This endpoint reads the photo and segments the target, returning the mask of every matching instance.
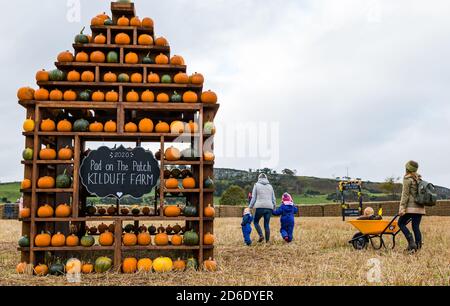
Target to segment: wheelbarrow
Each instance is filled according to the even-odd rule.
[[[370,242],[371,246],[376,250],[384,248],[388,249],[385,242],[384,237],[385,235],[391,236],[392,240],[390,247],[393,250],[396,246],[396,237],[401,231],[397,221],[400,215],[396,215],[391,221],[385,220],[352,220],[347,222],[360,231],[353,236],[353,238],[348,242],[357,250],[362,250],[367,248]]]

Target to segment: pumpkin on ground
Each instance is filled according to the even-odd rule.
[[[98,273],[105,273],[109,271],[111,269],[112,265],[112,261],[110,258],[106,257],[99,257],[95,262],[95,272]]]
[[[54,211],[53,207],[47,204],[40,206],[37,211],[37,216],[40,218],[49,218],[53,217],[54,213]]]
[[[186,262],[183,260],[179,258],[177,260],[173,262],[173,270],[177,272],[184,272],[186,269]]]
[[[26,262],[23,262],[19,263],[16,267],[16,272],[19,274],[25,274],[27,271],[29,266]]]
[[[147,258],[142,258],[144,259],[140,259],[137,264],[137,270],[140,272],[150,272],[152,271],[153,263],[151,259]]]
[[[57,262],[50,265],[49,270],[49,274],[55,276],[59,276],[64,275],[65,271],[65,266],[58,260]]]
[[[137,259],[135,258],[125,258],[122,264],[122,272],[127,274],[131,274],[136,273],[137,269]]]
[[[89,274],[93,273],[94,269],[94,265],[90,263],[84,263],[81,268],[81,272],[84,274]]]
[[[186,268],[189,270],[198,270],[198,266],[199,267],[197,259],[196,259],[192,257],[190,259],[189,257],[187,261]]]
[[[36,247],[49,247],[51,243],[51,235],[47,233],[43,232],[41,232],[41,234],[36,235],[35,239],[35,243],[34,243]]]
[[[155,259],[153,263],[153,270],[158,273],[163,273],[172,271],[173,265],[173,263],[171,259],[167,257],[160,257],[156,259]]]
[[[67,274],[77,274],[81,273],[81,269],[82,265],[81,261],[75,258],[71,258],[66,262],[65,269]]]
[[[217,271],[217,262],[211,258],[207,259],[209,260],[205,260],[203,264],[206,271],[213,272]]]
[[[69,217],[72,213],[71,207],[67,204],[61,204],[57,206],[55,210],[55,216],[59,218],[65,218]]]
[[[48,266],[44,264],[37,264],[34,269],[34,273],[38,276],[46,276],[48,274],[49,270]]]

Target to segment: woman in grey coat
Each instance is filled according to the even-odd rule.
[[[249,206],[251,209],[256,208],[254,219],[254,224],[257,231],[260,237],[259,242],[264,242],[264,238],[267,243],[270,239],[270,221],[273,211],[276,207],[276,200],[273,188],[269,182],[266,174],[260,174],[257,182],[254,186],[252,194],[252,198]],[[264,218],[265,238],[259,223],[261,218]]]

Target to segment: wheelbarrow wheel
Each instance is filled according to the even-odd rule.
[[[369,240],[367,236],[359,232],[360,233],[355,234],[351,242],[355,250],[362,250],[367,248],[369,241]]]

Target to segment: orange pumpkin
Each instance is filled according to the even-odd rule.
[[[137,265],[139,273],[140,272],[151,272],[152,270],[152,266],[153,264],[152,260],[147,258],[143,258],[138,261],[138,265]]]
[[[52,177],[48,176],[44,176],[44,177],[39,178],[37,184],[38,188],[43,189],[50,189],[55,187],[55,179]]]
[[[169,63],[169,59],[165,54],[161,53],[160,55],[156,56],[155,61],[155,63],[161,65],[165,65]]]
[[[57,206],[55,210],[55,216],[59,218],[65,218],[69,217],[72,213],[71,207],[67,204],[61,204]]]
[[[192,178],[188,177],[188,178],[183,179],[182,184],[183,188],[186,189],[195,189],[196,185],[196,182],[194,178]]]
[[[107,230],[99,236],[99,244],[102,246],[112,246],[114,243],[114,237],[113,233],[112,233]]]
[[[42,121],[40,126],[41,130],[41,131],[46,132],[52,132],[56,130],[56,125],[54,121],[50,119],[46,119]]]
[[[181,154],[180,150],[172,146],[167,149],[166,149],[165,153],[165,157],[167,161],[177,161],[181,159]]]
[[[95,74],[91,71],[84,71],[81,75],[81,80],[84,82],[94,82],[95,80]]]
[[[129,35],[125,33],[120,33],[115,36],[115,43],[121,45],[129,45],[131,43],[131,39]]]
[[[74,234],[72,234],[66,238],[66,246],[73,247],[79,246],[80,242],[80,241],[79,237]]]
[[[71,160],[73,157],[73,153],[72,149],[67,146],[66,147],[59,150],[58,155],[58,159],[61,160]]]
[[[34,96],[35,100],[41,101],[45,101],[49,100],[49,91],[47,89],[41,88],[34,92]]]
[[[156,98],[157,102],[160,103],[166,103],[170,102],[170,98],[168,94],[164,93],[159,93]]]
[[[51,244],[51,238],[50,234],[43,232],[40,234],[36,235],[35,240],[35,246],[38,247],[49,247]]]
[[[138,126],[134,123],[130,122],[125,125],[125,132],[128,133],[137,133],[138,130]]]
[[[52,101],[62,101],[63,99],[63,92],[57,89],[53,89],[49,94],[49,99]]]
[[[191,119],[187,125],[186,123],[186,132],[190,132],[192,134],[198,133],[199,129],[199,127],[197,123],[192,121]]]
[[[79,82],[81,78],[81,74],[75,70],[73,70],[69,72],[67,76],[67,80],[70,82]]]
[[[183,243],[183,239],[181,235],[177,234],[175,235],[173,235],[171,239],[171,244],[174,246],[181,246]]]
[[[131,83],[141,83],[143,82],[143,78],[142,74],[138,73],[133,73],[131,76],[130,81],[131,79]]]
[[[188,103],[197,103],[198,101],[198,96],[195,92],[191,91],[188,91],[183,94],[183,102]]]
[[[49,218],[53,217],[54,213],[54,211],[53,207],[47,204],[40,206],[37,211],[37,216],[40,218]]]
[[[198,73],[194,73],[190,78],[191,83],[195,85],[202,85],[204,82],[204,78],[202,74]]]
[[[104,128],[103,124],[98,122],[94,122],[89,125],[89,131],[93,133],[99,133],[103,132]]]
[[[205,234],[204,237],[203,241],[205,245],[214,245],[215,241],[215,236],[209,232]]]
[[[120,26],[128,26],[130,25],[130,21],[128,17],[123,16],[121,17],[117,20],[117,25]]]
[[[138,40],[138,44],[141,45],[153,45],[153,40],[152,36],[151,36],[147,34],[143,34],[139,36]]]
[[[104,127],[104,131],[108,133],[115,133],[117,130],[117,126],[116,122],[115,122],[111,120],[107,122]]]
[[[112,91],[107,92],[105,96],[105,100],[108,102],[117,102],[119,99],[119,95],[116,91],[112,90]]]
[[[36,73],[36,81],[39,82],[45,82],[49,81],[49,73],[45,70],[41,70]]]
[[[179,183],[177,179],[173,178],[170,178],[165,181],[165,185],[167,189],[178,189],[179,185]]]
[[[139,100],[140,98],[138,93],[133,90],[129,92],[128,92],[126,96],[126,101],[129,102],[139,102]]]
[[[203,92],[201,96],[201,102],[208,104],[216,104],[218,100],[218,98],[216,94],[210,90],[209,91]]]
[[[87,263],[83,264],[81,268],[81,272],[84,274],[89,274],[93,273],[94,269],[94,265],[90,263]]]
[[[170,63],[173,65],[184,65],[185,63],[185,62],[183,57],[178,55],[175,55],[171,58]]]
[[[177,84],[188,84],[189,82],[189,76],[185,73],[181,72],[177,74],[176,74],[174,78],[174,82]]]
[[[136,272],[137,270],[137,259],[135,258],[127,258],[123,261],[122,268],[123,273],[130,274],[132,274]]]
[[[35,96],[35,90],[29,87],[23,87],[19,89],[17,93],[17,96],[20,101],[26,101],[33,100],[33,99]]]
[[[184,272],[186,269],[186,263],[185,261],[178,258],[177,260],[173,262],[173,270],[177,272]]]
[[[30,218],[31,216],[31,209],[27,207],[25,207],[21,209],[19,215],[21,219]]]
[[[95,92],[92,95],[92,100],[95,102],[103,102],[105,99],[105,94],[101,91],[100,90]]]
[[[141,101],[144,102],[154,102],[155,100],[155,96],[153,92],[149,90],[144,91],[141,95]]]
[[[170,128],[172,134],[183,134],[185,130],[185,124],[183,122],[179,121],[175,121],[171,123]]]
[[[112,83],[117,82],[117,75],[115,73],[109,72],[107,73],[105,73],[103,78],[104,82],[108,82]]]
[[[143,119],[139,122],[139,131],[142,133],[152,133],[154,129],[154,124],[152,120],[147,118]]]
[[[68,50],[60,53],[59,54],[57,57],[57,61],[60,62],[72,62],[74,61],[74,57],[72,53]]]
[[[160,78],[158,74],[151,72],[149,73],[151,74],[149,74],[147,79],[148,83],[160,83]]]
[[[167,217],[172,218],[176,218],[180,216],[181,214],[181,208],[178,206],[166,206],[164,209],[164,215]],[[170,189],[176,189],[178,186],[178,180],[176,183],[176,187]],[[170,182],[174,184],[176,182]]]
[[[107,39],[106,36],[101,33],[97,35],[96,35],[94,39],[94,43],[97,44],[106,44]]]
[[[30,189],[32,187],[32,183],[30,179],[24,179],[21,183],[21,189],[23,190]]]
[[[96,17],[92,18],[91,21],[91,25],[94,26],[100,26],[104,25],[104,21],[103,19],[98,17],[97,15]]]
[[[159,232],[155,237],[155,244],[158,246],[167,246],[169,243],[169,238],[167,234]]]
[[[137,243],[137,236],[135,234],[131,233],[125,233],[122,238],[123,245],[126,246],[135,246]]]
[[[19,263],[16,267],[16,272],[19,274],[25,274],[29,268],[28,269],[29,265],[25,262],[23,262]]]
[[[48,274],[49,270],[48,266],[44,264],[37,264],[34,269],[34,273],[38,276],[46,276]]]
[[[89,56],[86,52],[82,51],[80,52],[78,52],[75,57],[75,61],[78,62],[89,62]]]
[[[107,19],[111,19],[110,18],[105,12],[102,13],[97,15],[96,17],[101,19],[102,21],[103,19],[103,24]]]
[[[204,212],[204,216],[207,218],[214,218],[215,216],[215,211],[214,207],[210,204],[209,203],[207,207],[205,207]]]
[[[131,18],[130,22],[130,26],[139,27],[143,26],[142,25],[142,23],[140,19],[138,19],[140,18],[136,16],[132,18]]]
[[[205,260],[204,263],[204,268],[206,271],[213,272],[217,271],[217,265],[216,261],[211,258],[208,259],[210,260]]]
[[[94,63],[104,63],[106,59],[106,57],[104,53],[100,51],[95,51],[91,53],[90,57],[90,61]]]
[[[166,38],[162,37],[158,37],[157,39],[156,37],[155,44],[157,46],[168,46],[169,44]]]
[[[132,52],[130,52],[126,54],[125,59],[125,63],[130,64],[135,64],[139,63],[139,57],[136,53]]]
[[[142,246],[146,246],[151,245],[151,235],[147,232],[145,231],[138,234],[138,245]]]
[[[39,154],[39,158],[42,160],[55,160],[57,155],[56,150],[52,149],[48,144],[47,147],[41,150],[40,150]]]
[[[75,91],[71,90],[66,90],[64,93],[63,97],[64,101],[76,101],[77,99],[77,95]]]
[[[154,24],[153,20],[150,18],[147,17],[142,20],[142,27],[149,28],[153,28]]]
[[[159,121],[155,128],[156,133],[168,133],[170,132],[170,128],[169,124],[165,122]]]

